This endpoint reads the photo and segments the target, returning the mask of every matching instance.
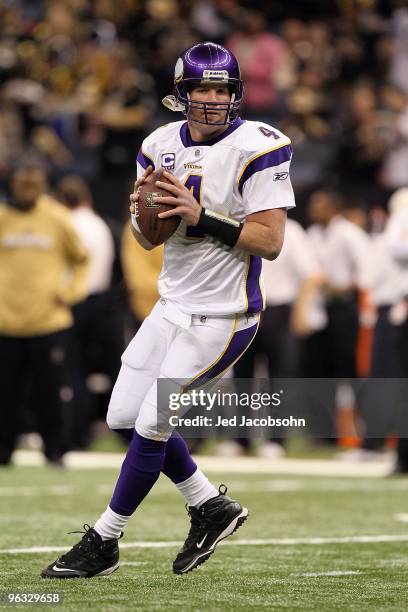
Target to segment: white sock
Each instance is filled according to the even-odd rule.
[[[130,517],[122,515],[116,513],[108,506],[106,510],[97,521],[94,526],[95,531],[101,536],[103,541],[112,539],[119,538],[127,523]]]
[[[194,474],[184,481],[176,484],[177,488],[186,500],[188,505],[198,508],[208,500],[219,495],[219,493],[216,488],[212,485],[198,467]]]

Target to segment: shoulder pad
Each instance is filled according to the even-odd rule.
[[[276,149],[291,143],[290,139],[278,129],[265,123],[258,121],[246,121],[243,127],[244,127],[240,135],[242,140],[241,146],[240,147],[244,153],[246,152],[248,156],[265,151]]]

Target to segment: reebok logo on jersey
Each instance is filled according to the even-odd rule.
[[[195,164],[191,163],[184,163],[184,168],[186,169],[197,170],[202,169],[202,166],[200,165]]]
[[[281,180],[285,180],[287,177],[288,179],[289,173],[287,172],[278,172],[273,175],[273,181]]]

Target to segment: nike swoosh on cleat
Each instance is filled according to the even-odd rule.
[[[53,571],[62,572],[68,571],[69,572],[75,572],[78,570],[67,568],[60,568],[55,565],[54,565],[52,569]]]
[[[201,541],[202,542],[197,543],[196,545],[197,549],[201,549],[201,548],[203,545],[205,540],[206,540],[208,533],[206,533]]]

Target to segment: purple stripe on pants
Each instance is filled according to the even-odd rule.
[[[251,327],[235,332],[226,350],[220,359],[215,364],[184,388],[186,391],[202,384],[209,380],[218,376],[232,365],[245,351],[255,336],[259,325],[252,325]]]

